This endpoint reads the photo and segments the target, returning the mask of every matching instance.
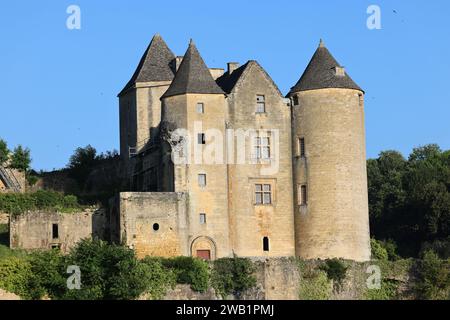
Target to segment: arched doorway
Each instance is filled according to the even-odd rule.
[[[214,242],[211,238],[204,236],[199,236],[192,241],[191,248],[191,256],[196,257],[198,257],[207,260],[212,260],[216,259],[216,246]]]

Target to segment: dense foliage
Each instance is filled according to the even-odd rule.
[[[422,147],[415,148],[407,160],[397,151],[386,151],[381,153],[377,159],[370,159],[367,163],[369,195],[369,207],[371,231],[371,235],[378,240],[383,240],[392,257],[396,256],[395,250],[403,257],[417,257],[423,249],[431,248],[440,254],[442,258],[447,258],[450,248],[450,151],[442,152],[438,146],[433,144]]]
[[[255,286],[256,282],[256,278],[254,276],[255,268],[253,264],[249,259],[245,258],[234,257],[232,258],[222,258],[214,261],[214,268],[212,274],[212,284],[216,291],[218,293],[224,298],[230,294],[239,295],[243,292]]]
[[[207,262],[203,260],[196,258],[181,256],[163,260],[163,264],[168,268],[174,270],[176,277],[178,283],[185,284],[190,284],[192,289],[199,292],[203,292],[207,290],[209,286],[210,275],[209,270],[209,266]]]
[[[418,271],[418,276],[419,280],[416,286],[416,291],[417,291],[420,299],[450,299],[450,259],[442,260],[431,250],[424,251],[423,257],[420,261]]]
[[[320,266],[320,270],[324,271],[327,275],[328,279],[332,280],[333,282],[334,289],[339,290],[342,286],[346,276],[347,268],[348,268],[343,261],[335,258],[333,259],[328,259]]]
[[[69,171],[69,176],[74,179],[77,183],[81,191],[85,191],[90,188],[87,185],[89,176],[91,175],[94,169],[109,161],[114,160],[118,160],[119,158],[117,151],[115,151],[97,154],[97,150],[90,145],[83,147],[85,148],[80,147],[75,150],[73,155],[70,158],[67,167]],[[112,175],[112,172],[109,172],[108,175]]]
[[[40,190],[34,193],[25,193],[21,194],[17,193],[0,193],[0,212],[6,212],[12,214],[20,214],[30,210],[52,210],[62,212],[71,212],[81,208],[75,196],[71,195],[66,195],[57,192],[44,190]]]

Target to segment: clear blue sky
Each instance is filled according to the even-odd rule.
[[[184,54],[190,37],[194,40],[209,67],[224,67],[227,61],[258,60],[284,93],[297,81],[322,37],[330,50],[358,84],[366,90],[367,157],[375,157],[381,150],[396,149],[407,155],[414,146],[437,142],[443,149],[450,149],[450,28],[449,23],[450,1],[381,1],[377,0],[329,1],[282,1],[214,1],[210,0],[182,1],[124,1],[61,0],[31,1],[16,0],[0,3],[0,136],[8,141],[11,148],[20,143],[31,148],[34,169],[50,169],[64,167],[76,147],[90,144],[102,151],[119,148],[117,94],[129,79],[153,34],[159,32],[177,56]],[[382,30],[370,30],[366,27],[367,7],[371,4],[380,5]],[[66,29],[67,7],[76,3],[81,9],[81,30]]]

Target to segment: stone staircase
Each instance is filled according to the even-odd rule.
[[[20,192],[22,188],[20,184],[15,176],[11,171],[11,170],[2,166],[0,166],[0,178],[4,183],[7,188],[10,189],[15,192]]]

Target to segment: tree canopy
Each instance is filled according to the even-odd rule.
[[[443,152],[437,145],[431,144],[413,149],[407,160],[397,151],[382,151],[377,159],[368,159],[367,164],[370,220],[372,236],[379,240],[389,240],[394,241],[398,248],[399,253],[404,256],[417,256],[421,250],[427,247],[431,247],[444,256],[448,255],[449,248],[450,212],[450,151]]]

